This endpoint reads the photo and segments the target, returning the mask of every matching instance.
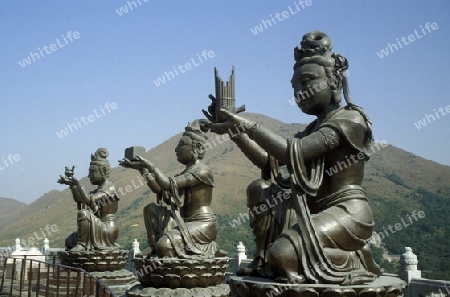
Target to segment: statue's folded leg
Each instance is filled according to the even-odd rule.
[[[177,244],[173,245],[173,244],[167,235],[163,235],[158,241],[155,247],[156,253],[157,253],[159,257],[168,257],[172,258],[177,256],[177,254],[174,250],[174,248],[184,249],[183,243],[183,241],[180,235],[172,236],[173,241],[178,243],[178,246]]]
[[[72,251],[82,251],[89,250],[91,246],[91,228],[90,215],[89,210],[82,209],[78,211],[77,216],[77,221],[78,231],[73,233],[70,237],[70,239],[66,239],[66,247],[68,244],[72,246],[70,249]],[[77,245],[73,246],[73,241],[74,243],[76,239],[76,244]],[[71,241],[72,242],[68,242],[68,240]]]
[[[142,253],[145,257],[151,255],[155,253],[155,246],[158,241],[163,235],[163,233],[174,228],[176,224],[175,223],[170,214],[170,210],[166,207],[152,203],[146,206],[143,211],[144,220],[147,232],[148,246]]]
[[[78,241],[78,231],[75,231],[72,233],[66,238],[65,243],[66,250],[69,250],[73,248],[77,245]]]
[[[281,198],[286,190],[281,188],[277,185],[263,179],[258,179],[251,183],[247,189],[247,206],[249,210],[250,227],[252,228],[255,239],[256,250],[253,261],[245,268],[239,270],[235,273],[242,276],[249,275],[269,276],[272,274],[267,264],[269,256],[269,248],[276,239],[295,222],[295,217],[291,211],[291,201]]]
[[[288,283],[302,283],[306,280],[304,276],[298,273],[301,271],[301,267],[299,267],[299,260],[302,256],[302,249],[295,249],[291,240],[286,237],[282,235],[272,245],[269,250],[269,266],[274,275],[278,276],[276,280],[279,282]],[[290,230],[286,233],[293,232],[297,232],[293,230]]]

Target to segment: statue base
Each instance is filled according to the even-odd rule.
[[[190,297],[190,296],[221,297],[229,296],[230,291],[229,286],[224,283],[226,272],[231,258],[225,257],[207,259],[189,259],[149,257],[151,258],[137,258],[133,259],[135,264],[136,274],[141,284],[134,287],[127,291],[127,297],[171,296]]]
[[[104,284],[114,292],[117,296],[121,296],[125,295],[126,291],[135,286],[139,284],[135,275],[126,269],[122,269],[122,270],[102,272],[91,272],[91,276],[92,275],[96,277]]]
[[[76,268],[81,268],[100,280],[104,284],[110,288],[118,296],[124,295],[127,290],[138,284],[138,282],[134,274],[124,268],[127,261],[129,251],[118,249],[112,250],[101,250],[77,252],[66,251],[62,252],[58,252],[61,264]]]
[[[152,257],[150,258],[137,258],[133,259],[135,264],[136,274],[141,284],[145,286],[149,286],[157,288],[190,288],[216,286],[222,283],[225,278],[225,274],[230,262],[230,258],[226,257],[206,259],[193,259],[165,258]]]
[[[230,292],[229,286],[225,284],[219,284],[221,285],[207,287],[205,288],[201,287],[195,288],[162,288],[146,287],[142,285],[138,285],[134,287],[127,291],[126,296],[129,297],[139,297],[168,296],[191,297],[228,297]]]
[[[120,270],[124,268],[127,261],[129,251],[118,249],[114,249],[110,250],[100,250],[90,251],[74,252],[70,251],[58,252],[58,254],[61,264],[68,266],[82,269],[88,272],[96,272],[113,271]]]
[[[343,286],[334,284],[286,284],[273,282],[273,280],[255,277],[245,277],[231,276],[228,281],[232,297],[257,297],[261,296],[294,297],[396,297],[401,295],[406,283],[394,275],[387,275],[382,276],[373,282],[368,284],[347,286]]]

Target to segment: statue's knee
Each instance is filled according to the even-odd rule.
[[[78,232],[72,232],[65,240],[65,244],[66,248],[70,249],[76,246],[78,241]]]
[[[151,204],[146,205],[143,210],[144,217],[147,216],[151,216],[157,212],[155,211],[157,206],[155,203],[149,203]]]
[[[271,184],[269,181],[262,179],[258,179],[249,184],[247,188],[247,206],[250,207],[257,205],[265,201],[270,198],[270,190]]]
[[[285,238],[281,237],[275,241],[269,250],[269,265],[273,272],[279,274],[283,274],[287,271],[298,271],[298,260],[301,255],[298,255],[291,242]]]
[[[276,262],[281,260],[285,254],[286,245],[290,243],[286,242],[285,242],[284,238],[280,238],[274,242],[269,249],[269,257],[272,262]]]
[[[172,245],[168,237],[164,235],[158,241],[155,246],[156,252],[160,257],[175,257],[174,253],[173,252]]]

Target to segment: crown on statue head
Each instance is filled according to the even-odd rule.
[[[107,149],[105,148],[100,148],[93,154],[91,154],[91,160],[90,164],[93,165],[106,166],[109,168],[110,166],[109,161],[106,159],[109,155],[109,153]]]
[[[333,44],[331,39],[327,34],[320,31],[311,31],[313,32],[306,33],[303,37],[301,43],[300,42],[301,47],[295,47],[294,52],[294,57],[296,61],[299,61],[301,58],[314,56],[316,55],[320,55],[322,56],[330,54],[333,47]]]

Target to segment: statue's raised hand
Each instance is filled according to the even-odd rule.
[[[147,169],[152,170],[154,167],[154,165],[148,160],[140,156],[136,156],[136,158],[132,160],[125,158],[121,160],[119,160],[119,165],[123,166],[124,167],[139,170]]]
[[[60,175],[60,177],[57,182],[61,184],[68,185],[72,187],[73,186],[79,186],[79,181],[74,177],[68,177]]]
[[[208,107],[208,111],[204,110],[202,110],[203,113],[207,119],[211,122],[215,122],[216,120],[215,110],[216,108],[216,98],[211,94],[207,97],[212,100],[212,102]]]
[[[236,131],[244,132],[248,129],[252,127],[254,123],[240,116],[229,111],[224,109],[220,109],[221,116],[226,120],[220,123],[214,122],[209,122],[204,125],[212,132],[219,134],[223,134],[227,133],[232,134],[232,133],[236,134]]]

